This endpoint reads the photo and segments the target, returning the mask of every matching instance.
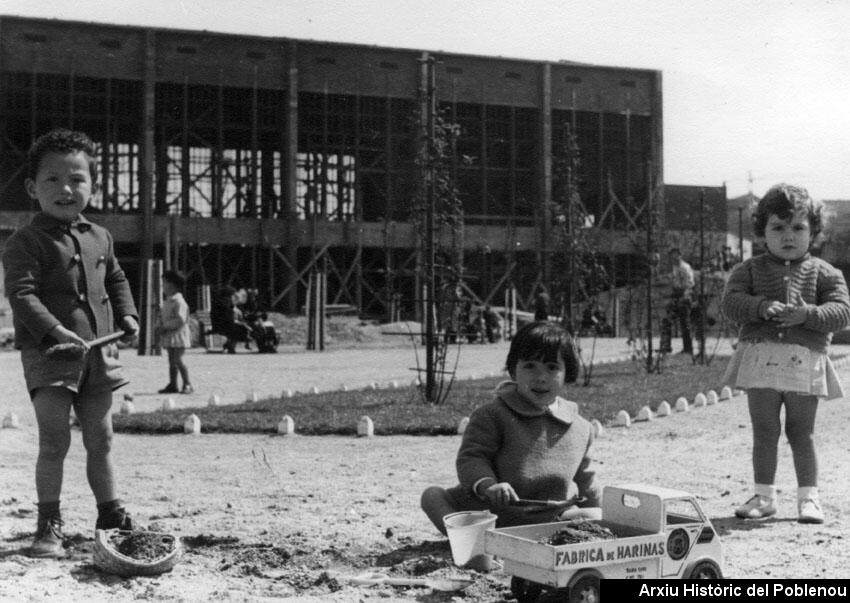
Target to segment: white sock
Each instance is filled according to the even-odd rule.
[[[798,502],[808,499],[811,499],[815,501],[819,501],[819,497],[818,486],[812,487],[798,487],[797,492],[797,498]]]
[[[769,484],[760,484],[756,483],[754,487],[754,493],[757,495],[768,498],[772,500],[776,498],[776,489],[775,485]]]

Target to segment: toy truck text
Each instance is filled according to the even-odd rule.
[[[570,522],[560,522],[493,529],[485,533],[485,552],[503,560],[505,572],[514,576],[512,588],[520,601],[534,601],[542,586],[570,589],[570,600],[599,600],[599,580],[603,578],[666,579],[676,578],[693,579],[718,579],[722,577],[722,548],[719,537],[694,496],[683,491],[641,484],[629,484],[604,488],[602,504],[602,519],[594,522],[612,531],[616,538],[559,545],[549,544],[549,539]],[[584,591],[584,595],[573,597],[573,591]],[[529,584],[540,588],[526,588]]]

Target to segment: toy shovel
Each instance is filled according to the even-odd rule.
[[[532,512],[540,511],[549,509],[559,511],[576,505],[584,502],[585,498],[580,496],[575,496],[566,500],[548,500],[520,499],[516,501],[511,505],[524,508],[525,511]]]
[[[44,355],[50,358],[58,360],[78,360],[84,357],[87,351],[87,348],[77,343],[72,342],[56,344],[49,347],[44,351]],[[119,340],[128,334],[123,331],[118,331],[95,339],[88,342],[88,349],[92,349]]]
[[[473,579],[463,578],[419,578],[391,577],[385,574],[379,573],[365,573],[349,579],[350,583],[369,586],[374,585],[386,585],[430,588],[435,591],[451,592],[460,591],[468,587],[473,583]]]

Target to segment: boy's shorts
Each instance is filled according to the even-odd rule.
[[[22,348],[21,356],[27,389],[32,397],[36,389],[43,387],[64,387],[77,394],[115,390],[129,383],[122,372],[122,366],[118,361],[118,347],[114,344],[108,344],[93,349],[80,359],[72,360],[59,360],[47,357],[38,348]]]

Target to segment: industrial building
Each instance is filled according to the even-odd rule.
[[[515,290],[520,308],[529,308],[537,288],[552,282],[564,234],[554,214],[567,198],[557,167],[570,152],[578,153],[570,177],[576,191],[567,212],[579,211],[613,284],[627,283],[648,248],[647,225],[663,228],[662,79],[659,71],[280,38],[0,16],[0,244],[16,226],[28,222],[35,207],[24,192],[25,153],[35,136],[59,126],[86,131],[100,146],[102,193],[86,215],[112,230],[123,267],[140,289],[145,261],[157,257],[188,274],[190,306],[200,285],[257,289],[266,308],[287,314],[302,311],[311,270],[326,273],[328,304],[348,304],[367,317],[417,316],[423,277],[421,175],[422,126],[434,104],[445,121],[459,126],[449,152],[450,173],[462,204],[460,234],[453,242],[461,256],[465,292],[479,302],[500,305],[508,288]]]

